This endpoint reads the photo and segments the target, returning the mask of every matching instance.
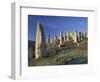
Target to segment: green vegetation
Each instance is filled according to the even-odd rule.
[[[50,48],[47,50],[48,57],[44,58],[42,58],[35,60],[33,57],[30,61],[29,59],[29,64],[27,65],[32,66],[37,66],[52,65],[64,65],[79,64],[87,64],[88,62],[87,47],[87,41],[85,38],[84,40],[77,44],[73,42],[68,42],[64,43],[61,47],[56,47],[58,46]]]

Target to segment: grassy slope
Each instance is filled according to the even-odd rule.
[[[76,47],[71,49],[64,49],[67,47],[62,47],[61,50],[57,51],[58,53],[55,55],[50,56],[46,58],[41,58],[37,60],[34,59],[34,58],[29,62],[29,66],[35,66],[50,65],[63,65],[78,64],[87,64],[88,63],[87,48],[87,43],[86,42],[88,41],[84,41],[80,43],[79,46]]]
[[[31,61],[30,66],[34,66],[37,65],[35,66],[48,65],[60,65],[73,64],[86,64],[87,62],[87,52],[84,50],[79,52],[78,50],[70,50],[68,51],[63,51],[52,57],[45,58],[41,58],[37,60],[33,59]]]

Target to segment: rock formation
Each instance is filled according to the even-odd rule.
[[[46,49],[46,45],[44,31],[42,26],[38,21],[37,26],[36,37],[35,50],[35,59],[39,59],[38,58],[47,56]]]
[[[75,32],[74,33],[74,42],[77,43],[78,42],[77,37],[78,39],[77,35],[77,31]]]
[[[63,42],[63,33],[64,32],[60,31],[60,46]]]
[[[68,41],[67,40],[67,35],[65,31],[64,36],[64,42]]]
[[[47,38],[47,43],[50,44],[51,42],[50,37],[50,33]]]
[[[67,39],[65,40],[69,41],[69,32],[66,32],[66,35]]]
[[[58,42],[57,41],[57,36],[55,34],[53,38],[54,39],[54,43]]]

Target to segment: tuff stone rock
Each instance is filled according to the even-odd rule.
[[[36,37],[35,50],[35,59],[39,59],[38,58],[47,56],[46,49],[46,45],[44,31],[42,26],[38,21],[37,26]]]

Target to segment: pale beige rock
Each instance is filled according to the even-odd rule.
[[[53,38],[54,42],[55,44],[57,41],[57,36],[55,34]]]
[[[53,43],[54,43],[54,39],[52,37],[50,42]]]
[[[63,42],[63,33],[64,32],[60,31],[60,44],[64,43]]]
[[[79,42],[77,40],[77,32],[74,32],[74,36],[73,39],[75,43]]]
[[[46,47],[45,38],[44,31],[42,26],[38,21],[37,26],[36,37],[35,50],[35,59],[37,59],[41,57],[47,56],[46,51]]]
[[[69,41],[69,37],[70,33],[68,32],[66,32],[66,35],[67,39],[65,40]]]

